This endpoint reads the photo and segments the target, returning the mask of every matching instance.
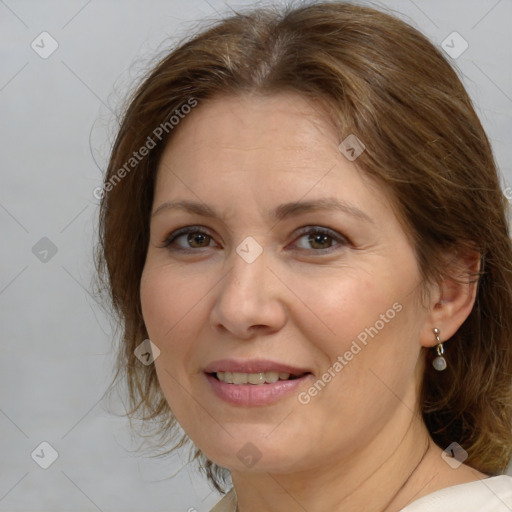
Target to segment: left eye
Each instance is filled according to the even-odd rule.
[[[309,228],[301,234],[298,240],[305,240],[305,242],[308,246],[300,248],[303,249],[308,250],[312,248],[317,252],[330,249],[334,244],[336,242],[342,245],[346,244],[346,239],[343,237],[330,230],[317,228]]]

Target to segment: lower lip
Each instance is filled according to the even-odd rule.
[[[313,376],[308,374],[293,380],[280,380],[276,382],[256,385],[250,384],[230,384],[219,380],[211,374],[205,374],[208,381],[214,393],[221,399],[230,404],[240,406],[262,406],[271,404],[294,392],[308,380]]]

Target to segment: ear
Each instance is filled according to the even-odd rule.
[[[429,312],[421,334],[421,345],[425,347],[432,347],[436,345],[436,340],[432,329],[437,328],[440,332],[440,339],[444,342],[453,336],[469,315],[474,305],[478,287],[478,278],[474,275],[481,270],[481,260],[480,255],[477,251],[466,252],[462,255],[458,254],[450,263],[449,267],[453,269],[453,277],[447,277],[439,284],[431,295],[428,307]]]

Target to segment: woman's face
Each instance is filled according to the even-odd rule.
[[[150,339],[161,351],[155,362],[160,385],[174,415],[191,439],[215,463],[233,470],[298,471],[321,466],[363,450],[377,449],[381,435],[392,445],[412,419],[420,370],[419,353],[427,316],[419,301],[420,274],[413,250],[383,191],[337,148],[341,142],[318,109],[299,96],[283,94],[265,97],[249,96],[218,99],[200,104],[179,126],[160,163],[155,191],[150,242],[141,282],[142,311]],[[235,372],[234,383],[224,382],[234,376],[215,372]],[[184,202],[190,207],[171,207]],[[362,141],[368,148],[373,141]]]

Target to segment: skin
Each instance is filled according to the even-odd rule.
[[[420,301],[421,281],[415,254],[385,192],[337,149],[341,140],[317,107],[301,97],[288,93],[269,96],[248,95],[215,99],[199,104],[177,129],[163,155],[157,176],[153,212],[166,201],[191,200],[208,204],[220,214],[214,219],[179,210],[163,209],[151,218],[149,247],[141,282],[141,303],[148,334],[161,352],[155,363],[160,385],[174,415],[192,440],[208,458],[231,471],[240,511],[396,511],[422,496],[442,488],[487,477],[464,464],[454,471],[441,457],[442,450],[433,443],[418,411],[418,387],[423,369],[422,348],[436,345],[432,329],[437,326],[443,340],[452,336],[471,311],[476,289],[447,280],[432,290],[427,303]],[[206,365],[221,358],[268,359],[310,369],[313,383],[350,347],[353,340],[397,303],[403,307],[306,406],[298,402],[296,392],[268,406],[244,407],[229,405],[213,394],[202,370]],[[312,211],[278,221],[267,217],[279,204],[327,197],[342,199],[366,214],[368,222],[342,211]],[[263,254],[249,264],[235,252],[238,245],[250,235],[263,247]],[[185,226],[196,226],[211,237],[179,237],[167,248],[163,246],[170,234]],[[250,441],[262,456],[250,469],[236,455]],[[338,238],[309,239],[299,229],[305,226],[330,228]],[[469,255],[463,262],[469,270],[478,266],[478,259]]]

